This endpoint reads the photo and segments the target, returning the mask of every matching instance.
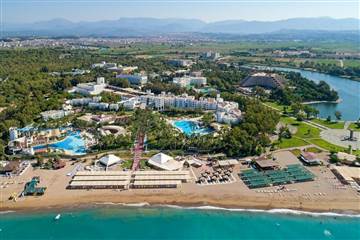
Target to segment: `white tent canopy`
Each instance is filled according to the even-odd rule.
[[[99,159],[101,160],[99,160],[101,164],[106,165],[104,166],[108,167],[117,163],[121,162],[122,160],[118,157],[112,154],[110,154],[103,157]]]
[[[174,159],[174,158],[163,153],[159,153],[153,156],[148,160],[148,164],[154,167],[164,170],[168,170],[170,171],[174,170],[178,170],[183,167],[183,162],[179,162],[175,160]]]
[[[149,161],[150,161],[150,160],[159,164],[163,164],[169,161],[170,160],[175,160],[172,157],[167,155],[163,153],[159,153],[151,157]]]

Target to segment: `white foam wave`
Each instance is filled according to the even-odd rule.
[[[297,210],[287,209],[272,209],[268,210],[254,209],[231,208],[227,208],[212,206],[208,206],[188,207],[184,207],[176,205],[156,205],[162,207],[167,207],[180,209],[209,210],[231,211],[232,212],[252,212],[259,213],[263,212],[264,213],[279,214],[300,215],[307,215],[317,217],[325,216],[332,217],[353,217],[360,218],[360,214],[347,214],[343,213],[327,212],[310,212]]]
[[[331,237],[332,235],[330,231],[326,229],[324,231],[324,235],[327,237]]]
[[[360,218],[360,214],[351,214],[331,212],[311,212],[298,210],[286,209],[271,209],[267,210],[257,209],[233,208],[227,208],[208,205],[200,206],[184,206],[164,204],[156,204],[152,205],[147,202],[133,203],[123,203],[105,202],[100,203],[95,203],[101,205],[115,205],[129,207],[157,207],[170,208],[179,209],[202,210],[226,211],[233,212],[242,212],[265,213],[275,214],[300,215],[304,215],[316,217],[343,217]]]
[[[122,203],[106,202],[101,202],[97,203],[94,204],[98,205],[114,205],[130,207],[143,207],[150,206],[150,204],[146,202],[132,203]]]
[[[9,210],[7,211],[0,211],[0,215],[5,214],[13,213],[16,211]]]

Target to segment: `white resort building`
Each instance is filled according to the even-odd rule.
[[[81,83],[79,84],[71,90],[70,91],[70,92],[74,92],[86,95],[97,95],[101,94],[104,90],[106,86],[105,79],[104,77],[98,77],[96,82],[85,83]]]
[[[146,95],[140,96],[140,102],[148,106],[160,111],[171,108],[188,109],[197,109],[215,111],[216,113],[216,119],[219,123],[234,124],[238,123],[241,120],[242,114],[241,110],[238,109],[238,104],[235,102],[224,101],[219,95],[215,98],[201,98],[197,99],[193,96],[185,94],[177,96],[170,94],[163,93],[159,95],[155,95],[150,92]]]
[[[96,63],[92,64],[91,68],[108,68],[117,67],[117,64],[115,63],[108,63],[104,61],[103,61],[99,63]]]
[[[70,111],[60,110],[49,110],[51,111],[47,111],[40,113],[40,114],[44,121],[47,121],[53,119],[59,119],[64,117],[70,114]]]
[[[190,85],[199,86],[203,86],[207,84],[207,78],[205,77],[187,76],[183,76],[185,77],[177,77],[173,78],[173,83],[177,84],[182,87],[186,87]]]
[[[120,75],[116,75],[116,78],[126,79],[128,80],[130,84],[135,85],[143,85],[147,83],[148,77],[146,75],[138,74],[132,74],[134,75],[126,74],[118,74]]]

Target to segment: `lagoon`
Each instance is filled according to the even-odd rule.
[[[327,74],[312,71],[296,69],[279,67],[264,67],[262,68],[270,69],[287,72],[291,71],[300,73],[304,77],[317,83],[321,81],[328,83],[331,87],[337,91],[341,100],[341,103],[321,103],[311,104],[320,111],[319,117],[326,118],[330,115],[332,119],[335,119],[334,113],[339,110],[342,114],[342,120],[349,121],[357,121],[360,117],[360,82],[351,80],[346,78],[334,76]]]

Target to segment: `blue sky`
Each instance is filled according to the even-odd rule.
[[[32,22],[52,19],[55,18],[63,18],[74,21],[87,21],[108,20],[117,19],[121,17],[144,17],[167,18],[194,18],[203,20],[209,22],[214,21],[234,19],[255,20],[267,20],[267,21],[299,17],[312,17],[327,16],[335,18],[346,18],[350,17],[359,18],[359,2],[355,0],[248,0],[0,0],[1,12],[1,18],[3,23],[12,22]]]

